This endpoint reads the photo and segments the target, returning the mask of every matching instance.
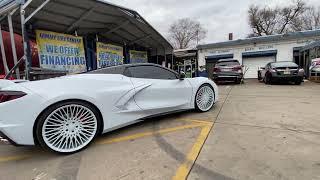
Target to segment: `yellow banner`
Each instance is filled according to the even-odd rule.
[[[43,68],[57,70],[66,71],[70,73],[78,73],[87,71],[86,65],[85,50],[84,52],[83,38],[75,36],[48,31],[36,30],[36,36],[37,44],[39,51],[39,59],[40,67]]]
[[[130,50],[130,63],[147,63],[148,61],[148,56],[146,51],[138,51]]]
[[[98,68],[102,68],[111,66],[122,65],[123,63],[124,56],[123,55],[123,47],[114,45],[97,42],[97,66]]]

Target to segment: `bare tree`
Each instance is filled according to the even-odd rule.
[[[248,9],[250,27],[252,28],[253,32],[251,36],[257,36],[270,35],[275,33],[275,26],[276,28],[278,22],[279,10],[278,8],[274,9],[268,8],[270,7],[265,7],[261,9],[260,7],[253,5]]]
[[[311,30],[320,29],[320,7],[317,8],[313,7],[308,7],[310,8],[306,9],[305,13],[303,13],[303,15],[294,22],[294,30],[296,31]]]
[[[183,18],[185,19],[180,19],[175,22],[170,26],[169,31],[169,39],[170,41],[173,45],[175,49],[182,49],[189,48],[189,47],[197,45],[200,41],[206,37],[207,32],[198,21],[190,19],[191,18]]]
[[[294,4],[288,5],[284,7],[279,7],[271,8],[266,6],[262,8],[258,6],[254,5],[250,6],[248,12],[249,20],[249,24],[252,29],[253,36],[261,36],[265,35],[280,34],[295,31],[299,28],[302,29],[306,29],[306,24],[303,23],[303,17],[306,16],[306,13],[310,8],[307,5],[303,0],[295,0]]]

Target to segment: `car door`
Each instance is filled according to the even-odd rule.
[[[146,112],[150,112],[150,114],[155,114],[178,110],[183,109],[189,109],[190,107],[192,92],[192,87],[187,79],[181,80],[179,79],[177,74],[165,68],[159,66],[149,65],[141,65],[135,66],[128,67],[125,74],[130,77],[136,91],[134,98],[137,104],[140,108]]]

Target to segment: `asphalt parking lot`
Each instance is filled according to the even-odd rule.
[[[243,85],[220,85],[220,102],[208,113],[199,113],[191,111],[152,119],[99,137],[88,149],[77,154],[65,156],[45,152],[36,147],[16,147],[4,144],[0,144],[0,179],[38,179],[54,179],[58,180],[77,179],[169,179],[182,179],[186,177],[193,180],[212,179],[267,179],[320,179],[320,120],[320,84],[305,82],[302,86],[288,85],[268,85],[249,80]]]

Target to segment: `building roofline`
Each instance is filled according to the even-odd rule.
[[[288,40],[306,37],[320,36],[320,29],[316,29],[318,30],[313,30],[294,32],[290,33],[273,35],[256,37],[241,39],[229,41],[219,42],[215,43],[205,44],[197,46],[197,48],[198,50],[211,48],[219,48],[229,46],[245,45],[247,44],[256,43],[273,42],[281,40]]]

